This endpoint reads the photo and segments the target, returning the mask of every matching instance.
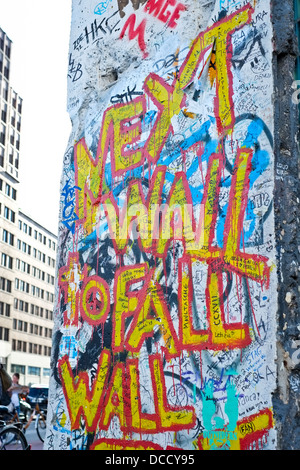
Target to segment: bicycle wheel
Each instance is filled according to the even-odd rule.
[[[25,436],[21,430],[13,426],[6,426],[0,430],[0,450],[29,450],[30,448],[28,444]]]
[[[46,434],[46,416],[42,413],[41,413],[37,416],[36,421],[36,428],[38,436],[42,442],[44,442]]]

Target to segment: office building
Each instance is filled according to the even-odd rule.
[[[19,209],[18,188],[22,183],[19,178],[20,147],[22,119],[22,99],[10,84],[10,73],[12,42],[4,31],[0,29],[0,217],[0,360],[6,367],[9,373],[19,372],[22,384],[47,383],[49,378],[54,294],[56,249],[57,237]]]

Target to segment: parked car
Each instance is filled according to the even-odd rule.
[[[35,384],[30,387],[29,392],[26,398],[26,400],[30,405],[32,409],[35,408],[36,404],[38,404],[41,409],[46,409],[47,407],[48,401],[48,397],[49,389],[48,385]]]

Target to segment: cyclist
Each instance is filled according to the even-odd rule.
[[[25,394],[29,392],[29,388],[24,386],[19,385],[19,373],[14,373],[12,379],[12,385],[8,388],[7,392],[12,394],[11,395],[11,403],[19,418],[20,412],[20,405],[19,394],[23,393]]]

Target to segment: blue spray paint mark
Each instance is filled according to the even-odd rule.
[[[227,430],[230,431],[234,431],[237,425],[238,415],[238,397],[236,393],[236,389],[234,385],[230,382],[227,382],[227,400],[225,406],[225,412],[227,416],[229,421],[227,426]]]
[[[97,4],[94,10],[94,14],[99,15],[101,15],[106,12],[107,9],[111,0],[106,0],[108,1],[99,2],[101,3]]]
[[[269,156],[268,152],[261,150],[257,150],[253,155],[251,164],[252,166],[250,176],[249,174],[250,189],[253,187],[254,183],[267,168],[269,164]],[[263,131],[266,131],[263,121],[259,119],[254,119],[249,125],[246,137],[241,147],[242,148],[255,148],[258,144],[258,139]],[[251,201],[248,201],[246,212],[246,219],[249,223],[248,229],[244,230],[243,237],[241,237],[240,246],[241,250],[243,247],[243,243],[247,243],[253,234],[256,227],[256,216],[254,213]],[[220,209],[216,230],[216,236],[219,247],[223,249],[224,231],[224,226],[227,214],[228,203]],[[231,176],[221,182],[221,187],[231,187]]]
[[[203,402],[203,409],[202,413],[203,419],[203,424],[206,431],[211,431],[215,428],[213,428],[212,418],[216,411],[216,406],[213,400],[213,397],[214,387],[212,382],[208,382],[205,387],[204,389],[204,393],[201,391]]]

